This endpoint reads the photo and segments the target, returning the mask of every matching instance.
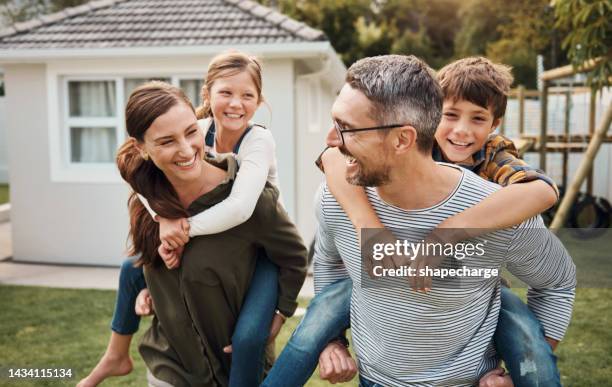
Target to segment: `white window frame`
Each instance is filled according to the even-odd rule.
[[[171,74],[162,71],[142,73],[90,74],[85,75],[71,74],[63,74],[55,72],[48,72],[47,83],[48,88],[49,130],[51,180],[55,182],[90,183],[118,183],[122,181],[117,168],[115,162],[72,162],[71,137],[70,128],[75,126],[88,127],[98,126],[103,127],[115,127],[117,145],[119,148],[126,138],[124,107],[128,96],[124,95],[125,80],[132,78],[169,78],[172,84],[180,88],[180,80],[191,80],[203,78],[204,74],[187,73]],[[116,117],[69,117],[69,98],[68,85],[69,81],[115,81]]]

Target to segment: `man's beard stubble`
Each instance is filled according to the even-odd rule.
[[[390,167],[384,165],[379,168],[379,170],[367,171],[363,163],[344,148],[344,147],[340,147],[339,150],[342,154],[355,158],[358,168],[358,170],[356,174],[352,176],[347,175],[346,179],[349,184],[367,187],[376,187],[386,185],[390,180]]]

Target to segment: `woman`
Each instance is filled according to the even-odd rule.
[[[206,150],[218,153],[234,152],[242,168],[229,195],[225,200],[188,219],[182,218],[172,219],[158,216],[150,207],[144,196],[139,196],[153,217],[159,222],[162,247],[159,251],[169,269],[180,266],[180,250],[190,237],[212,234],[228,230],[242,223],[251,216],[266,181],[278,186],[274,140],[270,132],[259,126],[248,123],[262,102],[262,67],[256,59],[240,52],[231,52],[218,55],[210,63],[202,93],[203,106],[197,109],[200,127],[206,132]],[[295,306],[278,304],[277,287],[277,268],[265,258],[258,260],[250,291],[244,304],[232,341],[233,345],[232,372],[230,380],[232,386],[251,386],[262,379],[263,361],[261,356],[270,331],[270,339],[275,336],[287,316],[292,315]],[[79,387],[95,386],[109,376],[124,375],[132,371],[132,362],[129,356],[129,348],[132,336],[138,329],[139,317],[134,310],[135,298],[146,285],[141,268],[133,266],[134,260],[130,258],[122,264],[116,307],[111,327],[112,333],[106,352],[92,372],[79,383]],[[147,314],[152,310],[146,302],[139,304],[141,313]],[[148,300],[144,291],[141,299]]]
[[[134,194],[130,199],[130,232],[133,244],[133,253],[141,255],[137,263],[145,266],[145,275],[156,310],[156,315],[139,348],[154,378],[175,385],[225,386],[229,384],[230,358],[223,350],[229,343],[257,261],[257,249],[261,244],[267,256],[279,269],[278,278],[279,304],[293,305],[305,276],[306,250],[295,228],[278,202],[278,190],[268,183],[257,202],[253,215],[245,222],[227,232],[194,238],[185,246],[181,265],[176,271],[165,267],[158,253],[158,226]],[[233,157],[205,160],[203,132],[198,127],[195,112],[182,92],[173,86],[160,82],[151,82],[136,89],[131,95],[126,108],[126,125],[130,138],[119,151],[117,162],[122,176],[136,192],[146,197],[159,216],[170,219],[185,218],[218,204],[230,195],[237,170],[237,163]]]

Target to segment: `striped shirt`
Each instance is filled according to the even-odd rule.
[[[482,374],[496,367],[497,361],[492,343],[500,307],[500,277],[460,279],[456,287],[438,286],[434,277],[433,290],[425,294],[411,291],[405,279],[401,279],[406,286],[362,286],[362,270],[359,246],[354,229],[349,219],[325,185],[321,189],[317,212],[319,225],[314,258],[315,289],[317,293],[327,285],[350,276],[353,283],[351,303],[351,327],[353,341],[361,375],[367,379],[386,386],[472,386]],[[561,340],[570,321],[575,291],[575,267],[569,255],[558,239],[545,228],[540,217],[535,217],[513,228],[494,232],[471,241],[486,243],[486,254],[461,261],[461,265],[501,269],[502,265],[530,286],[528,293],[528,305],[541,323],[548,337]],[[498,189],[498,185],[485,181],[470,171],[448,164],[442,164],[460,170],[462,174],[459,183],[450,196],[440,203],[427,209],[405,210],[385,203],[379,196],[375,188],[366,188],[369,200],[385,227],[402,231],[401,239],[418,242],[441,221],[476,204]]]

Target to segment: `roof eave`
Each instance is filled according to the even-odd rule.
[[[323,54],[328,54],[331,47],[330,41],[317,41],[313,42],[276,43],[264,44],[243,44],[221,45],[187,46],[132,47],[106,48],[26,49],[0,49],[0,64],[23,63],[41,63],[49,60],[76,59],[128,58],[141,57],[173,56],[214,55],[227,50],[239,50],[268,59],[273,58],[305,58]]]

